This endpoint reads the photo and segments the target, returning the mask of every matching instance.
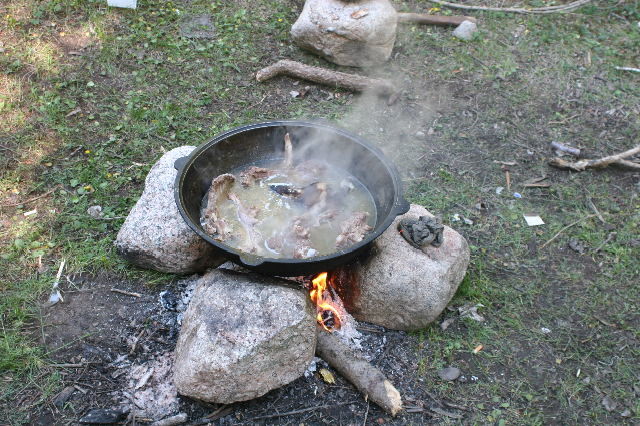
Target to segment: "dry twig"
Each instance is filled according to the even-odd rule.
[[[592,0],[577,0],[563,5],[532,8],[508,8],[492,7],[480,6],[466,5],[439,0],[430,0],[433,2],[446,7],[458,9],[471,10],[487,11],[506,12],[528,14],[526,13],[540,14],[544,14],[569,11],[589,3]]]
[[[398,13],[397,15],[399,23],[411,23],[442,26],[455,26],[459,25],[466,20],[475,23],[477,22],[476,18],[467,16],[438,16],[420,13]]]
[[[116,288],[111,288],[110,291],[113,292],[121,294],[138,298],[142,297],[142,295],[140,293],[132,292],[127,291]]]
[[[595,214],[592,214],[575,221],[568,225],[564,227],[559,231],[550,239],[543,244],[540,248],[541,249],[542,249],[553,241],[566,230],[571,227],[583,221],[596,216]]]
[[[362,91],[371,90],[385,96],[391,96],[397,92],[396,87],[388,80],[372,78],[358,75],[345,73],[307,65],[302,63],[290,60],[280,60],[274,64],[260,70],[256,74],[256,80],[262,82],[280,75],[286,75],[322,84],[333,87],[341,87],[356,91]]]
[[[549,164],[555,167],[569,169],[576,171],[583,171],[588,168],[603,168],[613,164],[621,165],[636,169],[640,169],[640,164],[625,159],[640,153],[640,144],[638,146],[618,154],[608,156],[598,159],[594,159],[588,160],[586,159],[573,162],[562,159],[557,157],[550,160]]]
[[[636,72],[640,73],[640,68],[628,67],[622,67],[616,66],[615,68],[616,70],[625,71]]]

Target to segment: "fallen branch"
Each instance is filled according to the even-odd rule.
[[[350,382],[370,400],[374,402],[394,417],[402,408],[402,401],[399,393],[380,371],[355,352],[338,337],[322,329],[318,329],[316,353]]]
[[[555,6],[532,8],[510,8],[490,7],[482,6],[464,5],[456,3],[453,3],[441,0],[431,0],[432,2],[451,8],[469,10],[488,11],[505,12],[526,14],[527,13],[533,13],[544,14],[568,11],[584,5],[590,2],[592,0],[578,0],[571,3]]]
[[[551,149],[552,148],[556,150],[568,153],[574,156],[580,156],[580,149],[571,147],[555,141],[550,142]]]
[[[625,71],[636,72],[640,73],[640,68],[628,67],[622,67],[616,66],[615,68],[616,70]]]
[[[371,90],[381,95],[390,96],[398,92],[396,88],[389,80],[371,78],[358,75],[345,73],[307,65],[302,63],[290,60],[280,60],[274,64],[260,70],[256,74],[256,81],[262,82],[280,75],[286,75],[322,84],[333,87],[341,87],[356,91],[362,91]]]
[[[457,26],[466,20],[476,23],[477,22],[476,18],[467,16],[438,16],[420,13],[397,13],[398,23],[411,23],[442,26]]]
[[[566,230],[575,225],[583,221],[596,216],[598,216],[594,214],[592,214],[584,217],[564,227],[550,239],[543,244],[540,248],[541,249],[542,249],[553,241]]]
[[[555,167],[569,169],[576,171],[582,171],[588,168],[603,168],[612,164],[616,164],[638,169],[640,169],[640,164],[625,159],[640,153],[640,145],[621,153],[597,159],[587,160],[581,160],[574,162],[567,161],[557,157],[550,160],[549,164]]]

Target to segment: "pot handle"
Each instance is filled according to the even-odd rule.
[[[174,167],[177,171],[181,171],[185,165],[188,159],[188,156],[183,156],[185,157],[181,157],[174,161]]]
[[[410,204],[404,197],[400,196],[399,200],[396,202],[395,209],[395,215],[398,216],[404,214],[408,212],[410,208]]]

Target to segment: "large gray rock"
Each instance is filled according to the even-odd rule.
[[[174,199],[174,183],[177,173],[174,167],[175,160],[191,153],[193,146],[182,146],[165,153],[152,168],[146,178],[143,194],[132,209],[120,230],[115,241],[115,245],[119,254],[129,261],[141,267],[171,273],[191,273],[205,270],[223,263],[224,259],[214,254],[213,248],[188,227],[179,212]]]
[[[403,218],[417,218],[421,216],[432,216],[424,207],[412,205],[408,213],[396,219],[388,229],[374,241],[369,255],[355,263],[339,269],[334,272],[339,293],[348,310],[355,318],[394,329],[405,330],[416,330],[424,327],[436,319],[444,309],[455,293],[466,272],[470,257],[470,253],[467,241],[458,233],[449,227],[444,227],[444,243],[439,247],[428,246],[424,252],[408,244],[397,230],[398,222]]]
[[[397,13],[388,0],[366,0],[345,2],[340,0],[307,0],[298,19],[291,28],[291,34],[295,42],[301,47],[309,50],[339,65],[366,67],[379,64],[389,59],[396,37]]]
[[[254,274],[247,274],[230,271],[219,268],[208,273],[201,278],[185,314],[175,352],[174,381],[180,394],[206,401],[225,404],[255,398],[294,380],[302,375],[314,356],[316,340],[315,311],[306,292],[288,285],[286,281]]]

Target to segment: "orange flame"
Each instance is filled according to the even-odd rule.
[[[316,304],[317,314],[317,322],[326,330],[330,332],[340,328],[341,324],[341,320],[338,311],[331,303],[332,300],[327,290],[327,272],[321,273],[312,280],[312,288],[310,292],[310,299]]]

